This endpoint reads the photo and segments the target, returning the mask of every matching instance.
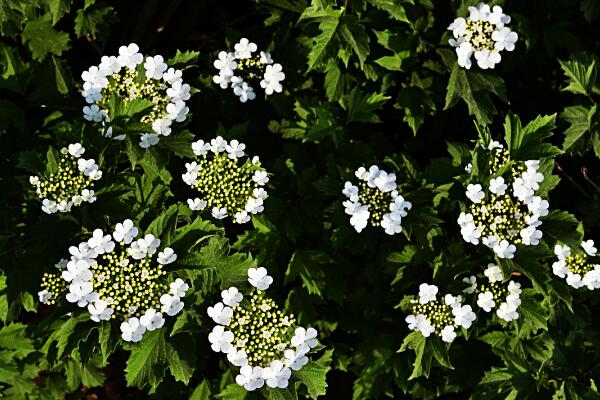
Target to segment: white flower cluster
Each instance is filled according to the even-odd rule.
[[[349,199],[343,202],[346,214],[351,215],[350,222],[357,232],[361,232],[370,220],[372,226],[381,226],[387,234],[392,235],[402,232],[401,219],[407,216],[412,206],[411,202],[405,200],[403,196],[398,193],[395,174],[386,172],[373,165],[367,170],[362,166],[355,172],[355,176],[360,180],[357,187],[347,180],[342,193]]]
[[[115,318],[115,313],[124,319],[120,327],[123,340],[137,342],[141,340],[144,332],[160,328],[164,323],[163,312],[172,317],[182,310],[184,304],[181,299],[190,287],[179,278],[168,285],[161,280],[165,273],[161,266],[174,262],[178,257],[170,247],[165,247],[162,251],[158,251],[161,241],[150,233],[134,241],[140,232],[130,219],[116,225],[114,232],[106,234],[100,229],[94,230],[91,238],[69,248],[70,259],[57,264],[62,278],[68,284],[66,298],[70,303],[75,303],[80,307],[87,307],[91,319],[98,322]],[[38,293],[41,302],[45,303],[53,297],[45,290]],[[152,265],[152,257],[158,252],[156,259],[158,265]]]
[[[287,388],[293,371],[299,371],[309,362],[308,353],[318,345],[317,332],[314,328],[293,327],[294,323],[293,317],[284,315],[278,308],[274,301],[264,296],[263,291],[267,289],[273,281],[264,267],[248,269],[248,281],[255,289],[246,299],[235,286],[221,292],[222,301],[208,308],[208,314],[213,320],[217,324],[208,336],[213,351],[225,353],[230,363],[236,367],[241,367],[235,381],[250,392],[266,385],[271,388]]]
[[[515,320],[519,317],[517,310],[521,303],[520,297],[521,291],[521,285],[517,282],[510,280],[506,286],[504,283],[504,278],[501,269],[496,265],[490,262],[484,272],[488,282],[477,287],[476,279],[475,275],[462,280],[470,286],[464,292],[470,294],[477,292],[477,305],[483,310],[488,313],[498,306],[496,313],[498,317],[507,322]]]
[[[218,54],[218,58],[214,62],[214,67],[219,70],[219,73],[213,77],[213,81],[223,89],[232,88],[235,95],[239,97],[240,102],[244,103],[249,100],[254,100],[256,97],[255,89],[259,84],[267,96],[275,92],[281,93],[283,89],[281,83],[285,78],[281,65],[273,62],[270,53],[261,51],[259,54],[254,54],[257,50],[257,44],[250,42],[247,38],[242,38],[239,43],[235,44],[233,52],[222,51]]]
[[[102,178],[102,172],[94,159],[85,159],[81,157],[86,149],[79,143],[73,143],[61,149],[61,157],[58,161],[57,170],[41,180],[39,176],[31,176],[29,180],[31,185],[35,187],[36,194],[42,201],[42,210],[49,215],[58,212],[69,212],[73,205],[78,206],[84,202],[93,203],[96,199],[95,193],[92,189],[94,182]]]
[[[437,299],[438,287],[424,283],[419,286],[419,296],[418,300],[412,300],[412,313],[407,316],[405,320],[408,324],[409,329],[420,332],[425,337],[429,337],[432,333],[436,333],[445,342],[449,343],[453,342],[457,335],[455,330],[460,327],[467,329],[470,328],[476,317],[470,305],[463,305],[461,296],[445,295],[443,299]]]
[[[516,244],[533,245],[538,245],[542,237],[542,231],[538,229],[542,224],[540,218],[548,215],[549,202],[535,195],[545,177],[539,170],[540,161],[536,160],[523,162],[516,162],[511,171],[511,178],[507,179],[501,176],[490,179],[486,193],[481,184],[468,184],[466,192],[467,198],[471,201],[470,212],[461,212],[458,220],[463,238],[466,242],[477,245],[480,241],[489,248],[493,250],[498,257],[512,259],[516,251]],[[493,142],[489,148],[495,152],[493,161],[492,176],[508,159],[508,152],[502,148],[499,143]]]
[[[140,121],[152,125],[152,131],[141,134],[139,146],[145,148],[158,144],[161,136],[170,136],[172,121],[183,122],[189,110],[185,103],[190,97],[190,86],[182,81],[182,71],[171,68],[165,63],[163,57],[159,55],[146,57],[144,63],[144,56],[139,52],[139,48],[134,42],[126,46],[119,47],[119,56],[103,56],[99,65],[91,67],[81,75],[84,82],[82,94],[89,106],[83,107],[84,118],[89,121],[100,122],[108,128],[102,130],[105,137],[112,137],[112,129],[110,125],[109,105],[111,97],[115,96],[119,98],[126,104],[134,99],[143,98],[151,101],[154,105]],[[114,139],[123,140],[126,135],[117,135]]]
[[[452,31],[454,38],[449,40],[450,45],[455,47],[459,65],[467,69],[472,65],[471,58],[473,54],[480,69],[493,69],[501,60],[500,52],[504,50],[509,51],[514,50],[518,35],[506,26],[511,20],[510,16],[504,14],[502,8],[496,5],[492,9],[488,4],[481,3],[476,7],[472,6],[468,8],[470,13],[467,19],[460,17],[455,19],[453,23],[449,25],[448,30]]]
[[[571,249],[569,246],[557,244],[555,247],[555,253],[559,260],[552,264],[553,273],[561,278],[566,278],[567,284],[577,289],[586,286],[589,290],[600,289],[600,265],[590,263],[588,258],[597,256],[597,251],[593,240],[589,240],[581,242],[581,247],[583,251]]]
[[[250,221],[252,215],[260,213],[264,210],[264,201],[268,196],[267,191],[263,188],[269,180],[268,174],[260,165],[260,161],[257,156],[240,163],[245,154],[246,145],[236,140],[226,141],[220,135],[208,142],[201,140],[192,143],[192,150],[199,160],[186,164],[186,171],[182,176],[182,180],[188,185],[199,192],[201,197],[187,199],[188,206],[194,211],[209,208],[213,217],[217,219],[223,219],[231,215],[235,222],[241,224]]]

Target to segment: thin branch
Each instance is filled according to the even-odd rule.
[[[587,166],[586,168],[585,166],[581,168],[581,171],[583,176],[589,184],[593,186],[596,191],[596,192],[600,193],[600,186],[595,183],[588,175],[588,173]]]
[[[558,171],[566,178],[580,191],[588,198],[591,198],[590,194],[585,191],[567,172],[563,170],[558,161],[555,161],[555,166]]]

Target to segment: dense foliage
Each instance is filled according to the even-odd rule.
[[[594,316],[600,309],[597,292],[584,287],[577,289],[557,275],[555,245],[579,249],[583,240],[595,239],[600,225],[600,77],[598,71],[600,4],[599,0],[491,1],[512,17],[510,28],[519,35],[513,51],[502,51],[502,60],[493,69],[463,68],[457,62],[448,26],[477,2],[468,0],[311,0],[208,1],[0,0],[0,198],[2,203],[0,245],[0,394],[11,399],[113,398],[268,399],[324,398],[598,399],[600,324]],[[69,257],[69,247],[89,239],[99,227],[107,232],[126,219],[161,241],[159,259],[169,258],[168,244],[178,257],[163,266],[170,282],[178,278],[190,284],[181,313],[165,319],[163,328],[144,333],[140,342],[122,340],[117,321],[92,322],[87,312],[66,300],[41,305],[38,293],[61,258]],[[300,325],[318,329],[318,344],[304,369],[293,371],[288,388],[247,391],[236,383],[237,369],[228,364],[226,355],[212,352],[208,336],[214,324],[206,310],[220,300],[221,291],[232,286],[248,289],[247,270],[265,265],[274,280],[269,292],[274,301]],[[113,138],[106,137],[106,125],[85,119],[82,72],[134,41],[144,55],[162,55],[169,66],[182,70],[192,96],[174,112],[168,137],[140,139],[152,123],[140,116],[154,104],[143,97],[125,104],[107,101]],[[515,255],[466,242],[457,219],[472,206],[464,190],[480,182],[486,191],[490,179],[522,167],[526,160],[540,160],[539,171],[544,177],[535,194],[549,201],[549,213],[539,212],[543,236],[537,245],[516,244]],[[180,179],[198,155],[191,143],[217,137],[244,142],[249,159],[258,154],[261,168],[248,161],[240,171],[269,172],[267,199],[236,219],[218,219],[192,201],[230,163],[225,156],[196,185]],[[398,192],[411,204],[396,235],[369,225],[358,234],[343,206],[345,181],[357,182],[355,170],[373,165],[395,175]],[[285,74],[282,93],[256,86],[256,99],[241,102],[242,96],[213,82],[219,51],[230,49],[244,37],[270,52]],[[436,284],[441,294],[455,294],[472,307],[478,318],[451,343],[410,330],[404,320],[413,311],[421,283]],[[518,319],[508,322],[477,307],[477,296],[462,292],[470,275],[482,283],[488,263],[496,263],[503,276],[521,285]],[[96,200],[63,212],[45,213],[29,177],[67,174],[81,186],[93,184]],[[80,142],[93,162],[78,172],[61,160],[60,148]],[[494,165],[494,140],[507,150],[505,162]],[[243,212],[247,198],[230,200]]]

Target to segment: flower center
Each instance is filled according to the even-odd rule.
[[[417,300],[412,300],[412,314],[414,315],[423,314],[431,324],[437,334],[441,334],[441,332],[445,327],[449,325],[457,329],[458,325],[454,321],[454,317],[452,314],[451,307],[446,304],[445,303],[444,299],[437,299],[421,305]]]
[[[381,225],[380,224],[384,214],[389,212],[390,203],[392,203],[391,192],[383,192],[376,188],[369,187],[366,181],[361,181],[358,183],[359,191],[359,202],[364,205],[367,205],[370,213],[370,221],[371,225],[376,227]]]
[[[594,269],[594,265],[587,262],[587,256],[583,256],[579,254],[565,258],[565,263],[567,268],[574,274],[579,274],[582,278],[586,274]]]
[[[202,194],[202,199],[207,202],[208,207],[227,208],[229,214],[233,216],[235,212],[243,211],[249,198],[253,196],[254,189],[260,187],[252,180],[253,170],[253,164],[249,161],[247,161],[239,167],[236,160],[229,159],[225,152],[221,154],[216,154],[210,159],[205,155],[198,163],[201,169],[197,174],[198,183],[192,186],[195,189]]]
[[[136,70],[128,68],[123,68],[119,73],[115,73],[107,77],[109,81],[108,85],[102,89],[102,98],[96,103],[103,109],[108,110],[113,95],[121,99],[126,106],[131,101],[139,98],[143,98],[151,101],[153,105],[149,112],[141,118],[142,122],[150,124],[156,120],[167,117],[166,108],[170,102],[170,98],[166,94],[166,90],[167,86],[159,80],[147,78],[141,67]]]
[[[260,61],[260,55],[256,55],[250,58],[238,59],[237,58],[236,63],[237,63],[236,74],[252,87],[258,87],[264,75],[266,65]]]
[[[40,199],[46,199],[54,201],[58,203],[62,201],[71,201],[73,196],[80,195],[83,189],[92,189],[94,184],[94,180],[86,176],[78,169],[77,160],[78,158],[68,153],[62,154],[58,162],[58,168],[56,172],[51,174],[37,185],[36,192]]]
[[[102,255],[91,268],[94,276],[91,281],[95,291],[101,299],[107,301],[115,311],[128,317],[139,317],[145,314],[147,309],[152,308],[157,310],[161,309],[160,295],[169,292],[168,285],[158,282],[158,278],[166,274],[160,265],[150,267],[151,255],[141,260],[131,260],[124,249],[120,253],[116,252]]]
[[[67,288],[67,283],[63,280],[60,272],[54,272],[52,273],[44,273],[42,278],[41,289],[46,291],[52,296],[44,303],[48,305],[53,305],[59,297]]]
[[[488,292],[492,293],[494,302],[498,305],[505,301],[506,297],[509,295],[509,291],[505,286],[498,282],[489,282],[479,285],[477,292],[482,293]]]
[[[491,51],[494,50],[494,43],[495,43],[492,39],[492,34],[494,30],[494,26],[490,22],[486,21],[475,21],[467,20],[467,30],[465,36],[466,40],[470,42],[473,47],[475,51],[487,50]]]
[[[271,361],[284,359],[284,352],[290,345],[290,327],[295,321],[293,316],[286,316],[272,299],[265,297],[261,291],[254,291],[247,304],[234,307],[232,321],[228,328],[234,335],[233,345],[236,349],[245,351],[250,365],[268,366]]]

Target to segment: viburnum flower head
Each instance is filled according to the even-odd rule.
[[[477,294],[477,306],[487,313],[495,309],[498,317],[507,322],[517,319],[519,315],[517,311],[521,303],[520,296],[522,291],[520,283],[510,280],[505,283],[501,269],[496,265],[490,262],[484,272],[485,278],[481,284],[475,285],[476,289],[473,292]]]
[[[248,280],[253,287],[249,294],[243,294],[235,287],[231,287],[221,292],[221,301],[207,308],[208,315],[217,324],[208,336],[213,351],[227,353],[227,359],[234,367],[240,367],[239,373],[236,377],[236,382],[247,390],[252,391],[266,385],[271,388],[284,388],[288,386],[293,371],[301,370],[308,362],[310,352],[318,346],[317,331],[313,327],[306,328],[296,325],[293,315],[285,315],[275,302],[265,295],[265,291],[273,280],[264,268],[250,268],[248,272]]]
[[[471,326],[476,317],[469,305],[462,305],[462,300],[461,296],[455,296],[448,294],[441,298],[437,298],[438,288],[437,286],[424,283],[419,286],[419,298],[411,300],[411,314],[405,318],[409,328],[414,331],[419,331],[424,337],[428,337],[434,333],[441,337],[442,340],[449,343],[453,342],[457,335],[456,330],[461,327],[467,329]]]
[[[173,262],[178,258],[170,247],[164,247],[160,251],[161,241],[152,234],[148,234],[136,240],[140,230],[128,219],[116,225],[114,232],[105,232],[101,229],[94,230],[90,238],[69,249],[71,256],[70,260],[62,260],[56,265],[58,270],[44,275],[39,296],[41,303],[54,304],[58,298],[66,292],[67,301],[87,308],[91,319],[97,322],[116,318],[121,321],[122,340],[136,342],[142,339],[144,332],[161,328],[165,324],[164,314],[175,317],[185,304],[181,301],[189,287],[180,277],[169,284],[163,266]]]
[[[29,180],[42,204],[41,209],[49,215],[57,212],[69,212],[73,206],[80,206],[83,202],[92,203],[97,199],[93,189],[95,182],[102,178],[102,172],[94,159],[82,159],[85,149],[80,143],[73,143],[61,149],[59,155],[54,155],[58,165],[52,165],[46,174],[39,176],[31,176]]]
[[[236,140],[226,141],[220,135],[208,142],[201,140],[192,143],[192,150],[197,157],[195,161],[186,164],[186,171],[182,176],[182,180],[193,189],[197,191],[199,196],[188,199],[187,203],[191,210],[196,211],[207,209],[211,211],[211,215],[216,219],[223,219],[229,216],[237,223],[241,224],[250,221],[252,215],[260,213],[264,210],[264,202],[268,196],[264,187],[269,180],[268,174],[261,166],[259,161],[254,162],[245,156],[246,145]]]
[[[538,245],[542,238],[543,234],[540,228],[542,224],[541,219],[549,214],[549,202],[536,194],[545,177],[539,170],[540,163],[537,159],[524,162],[514,162],[510,171],[506,172],[506,176],[494,176],[509,162],[510,158],[508,151],[498,142],[492,142],[487,149],[491,151],[490,172],[492,176],[487,184],[474,183],[468,185],[464,195],[472,202],[467,212],[462,212],[457,221],[461,229],[461,235],[466,242],[476,245],[482,243],[492,250],[500,258],[514,259],[518,244],[533,246]]]
[[[350,223],[360,234],[370,221],[372,226],[381,226],[387,234],[392,235],[402,232],[402,219],[408,215],[408,211],[412,208],[412,203],[404,198],[397,189],[396,175],[385,171],[374,165],[367,170],[362,166],[354,173],[358,180],[358,186],[347,180],[341,193],[348,198],[343,203],[346,214],[351,215]]]
[[[448,27],[454,36],[449,41],[450,46],[455,47],[459,66],[470,70],[472,63],[472,55],[481,69],[493,69],[501,60],[501,51],[514,51],[518,35],[506,26],[511,20],[510,16],[504,14],[502,8],[498,5],[491,7],[481,2],[478,6],[470,6],[468,18],[458,17]]]
[[[161,137],[170,135],[173,122],[183,122],[189,110],[185,103],[191,96],[189,85],[182,82],[181,71],[169,68],[161,55],[149,56],[145,58],[139,51],[139,47],[133,43],[127,46],[120,46],[118,56],[103,56],[99,65],[91,67],[82,73],[83,85],[82,95],[88,104],[83,107],[84,118],[89,121],[102,123],[101,135],[122,141],[126,136],[122,134],[113,137],[113,130],[110,124],[112,117],[109,112],[111,99],[116,98],[126,105],[134,101],[141,99],[149,100],[153,104],[141,118],[141,122],[148,125],[148,131],[139,134],[139,147],[146,148],[156,145]]]
[[[557,244],[554,250],[558,260],[554,262],[552,266],[553,272],[558,277],[566,279],[567,284],[576,289],[586,287],[590,290],[594,290],[600,288],[600,265],[596,263],[591,262],[590,258],[596,258],[597,252],[593,240],[582,241],[580,248],[573,249],[566,245]]]
[[[234,93],[239,99],[243,103],[256,98],[256,89],[263,88],[265,95],[270,95],[274,93],[281,93],[283,89],[281,82],[286,78],[281,65],[273,62],[270,54],[266,52],[257,52],[258,48],[256,44],[251,42],[246,38],[242,38],[238,43],[234,45],[234,52],[221,51],[213,64],[219,73],[213,77],[213,81],[223,89],[231,88]]]

